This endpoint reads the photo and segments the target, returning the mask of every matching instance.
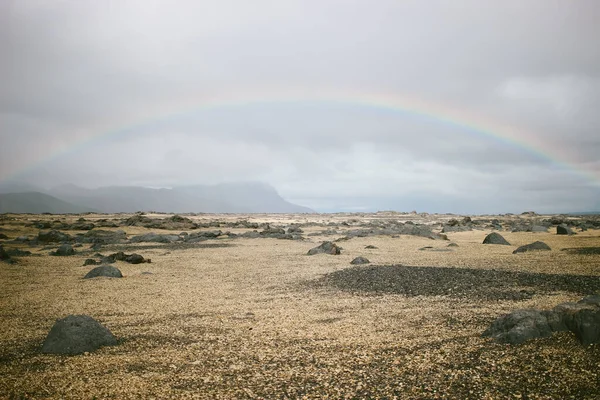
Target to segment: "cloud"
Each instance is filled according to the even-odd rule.
[[[285,1],[140,1],[116,2],[27,0],[0,2],[0,51],[4,56],[0,68],[0,179],[12,177],[46,185],[72,182],[88,186],[114,184],[166,185],[241,180],[266,180],[274,185],[286,196],[329,209],[424,204],[444,209],[443,197],[449,210],[479,206],[473,198],[485,199],[491,210],[529,205],[560,209],[571,206],[593,207],[600,170],[598,162],[600,116],[596,110],[600,95],[600,48],[595,45],[600,10],[595,1],[549,4],[544,1],[517,2],[443,1]],[[324,97],[341,97],[347,92],[368,96],[417,98],[490,121],[487,134],[469,127],[469,119],[453,124],[446,119],[355,104],[318,101]],[[522,140],[594,178],[588,179],[522,147],[493,138],[502,124],[524,133]],[[263,100],[277,97],[303,101],[273,102]],[[222,102],[222,107],[201,107]]]

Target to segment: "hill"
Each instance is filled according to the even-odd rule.
[[[91,212],[96,210],[89,208],[76,205],[44,193],[38,192],[24,192],[22,193],[6,193],[0,194],[0,213],[45,213],[45,212],[57,214]]]
[[[179,213],[194,212],[217,213],[302,213],[313,212],[310,209],[290,203],[283,199],[274,188],[266,184],[253,182],[248,183],[233,183],[214,185],[198,185],[159,189],[133,186],[113,186],[94,189],[87,189],[72,185],[65,185],[52,189],[49,193],[53,196],[74,204],[78,204],[107,213],[120,212],[150,211]]]

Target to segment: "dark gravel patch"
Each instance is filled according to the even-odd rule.
[[[567,248],[561,249],[561,250],[573,255],[600,255],[600,247],[583,247],[581,248]]]
[[[337,271],[326,275],[319,280],[318,284],[329,285],[347,291],[368,294],[401,294],[409,296],[447,296],[457,298],[473,298],[487,300],[521,300],[530,298],[535,294],[563,291],[585,295],[600,293],[600,277],[564,274],[550,274],[465,268],[419,267],[396,265],[381,265],[383,266],[353,267]]]

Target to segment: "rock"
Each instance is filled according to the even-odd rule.
[[[504,239],[504,237],[496,232],[492,232],[486,236],[483,242],[483,244],[489,244],[506,245],[510,245],[510,243]]]
[[[99,262],[94,259],[86,259],[83,266],[93,265],[97,265],[98,263]]]
[[[47,232],[38,232],[38,241],[44,243],[48,243],[55,242],[53,243],[68,242],[73,238],[71,236],[65,233],[56,230],[52,230]]]
[[[154,222],[153,220],[145,216],[140,214],[137,214],[125,220],[124,223],[127,226],[144,226],[145,224],[149,224]]]
[[[28,256],[32,254],[31,251],[14,248],[15,249],[9,249],[5,252],[11,257],[17,257]]]
[[[0,240],[3,240],[8,239],[8,236],[2,233],[0,233]]]
[[[567,226],[563,224],[564,225],[558,225],[557,228],[557,235],[572,235],[573,233],[571,229]]]
[[[543,242],[539,241],[536,241],[536,242],[518,247],[517,249],[513,251],[513,254],[531,251],[550,251],[551,249],[548,245]]]
[[[71,230],[83,230],[87,231],[91,230],[95,228],[95,226],[93,223],[87,222],[79,222],[72,224],[70,227]]]
[[[131,264],[137,264],[146,262],[146,261],[143,256],[142,256],[138,254],[134,253],[135,254],[127,255],[124,260],[125,261]]]
[[[274,227],[270,227],[268,224],[267,226],[264,230],[259,233],[264,236],[269,235],[283,235],[285,234],[285,230],[282,228]]]
[[[109,330],[91,317],[86,315],[70,315],[63,319],[57,320],[47,336],[41,348],[41,353],[75,355],[87,352],[92,352],[103,346],[108,346],[117,345],[117,340]]]
[[[329,241],[325,241],[320,245],[316,247],[309,250],[307,254],[309,255],[320,254],[328,254],[337,255],[341,254],[341,249],[335,244]]]
[[[576,303],[570,302],[558,304],[553,310],[543,311],[532,309],[517,310],[496,320],[482,335],[493,338],[501,343],[519,344],[533,338],[550,336],[553,332],[568,331],[573,332],[578,340],[585,346],[600,343],[600,295],[590,295]]]
[[[459,247],[459,245],[453,242],[451,243],[450,243],[446,246],[449,247]]]
[[[462,224],[465,224],[472,223],[472,221],[471,217],[467,216],[465,216],[462,221]]]
[[[552,330],[545,315],[541,311],[533,309],[521,309],[513,312],[497,319],[482,335],[484,337],[491,337],[500,343],[519,344],[534,338],[551,336]]]
[[[163,243],[174,243],[182,239],[177,235],[162,234],[150,233],[141,235],[135,236],[130,239],[130,243],[150,242]]]
[[[83,236],[82,241],[85,243],[115,244],[121,243],[125,241],[127,237],[125,231],[121,230],[116,230],[114,231],[98,229],[93,229],[86,232]]]
[[[9,254],[4,250],[3,246],[0,245],[0,261],[10,261],[11,258]]]
[[[51,255],[60,256],[70,256],[75,254],[75,252],[73,248],[70,244],[62,244],[55,252],[51,252]]]
[[[93,269],[87,273],[84,277],[84,279],[88,279],[102,276],[106,277],[123,278],[121,271],[117,268],[110,265],[102,265]]]
[[[350,263],[350,264],[355,265],[367,264],[371,262],[366,258],[361,256],[354,258]]]
[[[296,225],[292,225],[288,228],[288,232],[286,233],[292,234],[296,233],[297,234],[302,234],[304,231],[300,228],[301,227]]]
[[[366,248],[364,249],[377,249],[379,248],[373,245],[368,245],[364,247]]]

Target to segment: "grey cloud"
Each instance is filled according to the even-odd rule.
[[[458,204],[475,194],[483,199],[491,192],[507,207],[525,204],[534,196],[541,207],[596,206],[592,198],[597,186],[574,173],[557,171],[553,162],[464,127],[429,118],[372,108],[315,101],[291,103],[256,103],[267,98],[300,98],[343,97],[346,92],[417,98],[489,119],[492,132],[496,123],[515,126],[559,155],[600,179],[598,159],[600,115],[596,110],[600,95],[600,47],[596,46],[600,8],[594,0],[575,3],[459,1],[255,1],[139,1],[110,3],[90,1],[26,1],[0,3],[0,122],[0,180],[24,171],[17,177],[50,185],[71,182],[88,185],[113,184],[161,185],[255,179],[271,181],[284,195],[332,208],[341,207],[369,207],[363,193],[369,192],[372,204],[392,204],[377,200],[405,195],[425,204],[428,197],[444,196]],[[69,146],[130,125],[128,132],[101,137],[68,152]],[[219,103],[217,99],[240,100],[240,105],[202,110],[202,104]],[[551,201],[531,193],[551,193]],[[177,116],[184,108],[200,110]],[[363,199],[352,203],[343,198]],[[410,206],[409,199],[398,204]]]

